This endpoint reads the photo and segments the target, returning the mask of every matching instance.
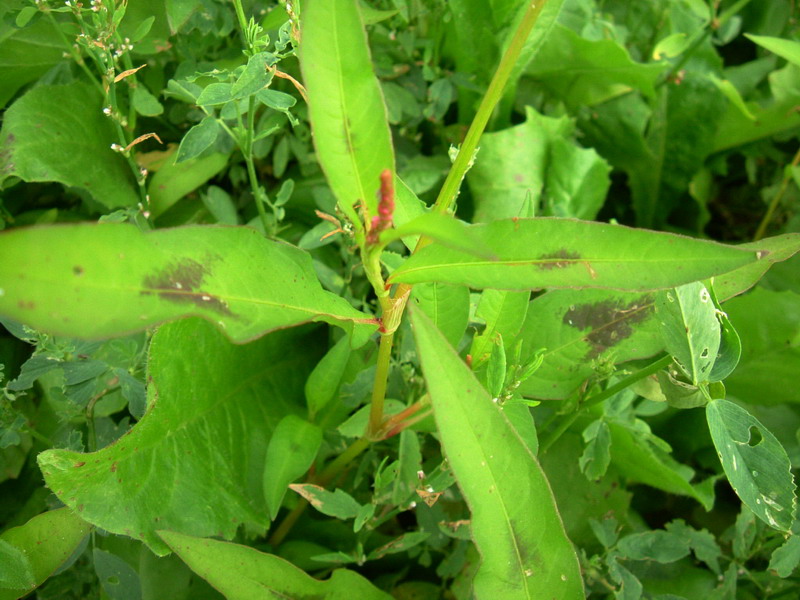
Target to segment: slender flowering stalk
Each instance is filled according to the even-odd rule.
[[[367,245],[374,245],[378,243],[380,233],[393,227],[393,215],[395,206],[394,197],[393,176],[391,170],[385,168],[380,175],[380,195],[378,207],[378,214],[372,218],[367,236]]]

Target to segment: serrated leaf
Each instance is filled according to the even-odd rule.
[[[775,529],[789,531],[794,520],[796,497],[790,462],[783,447],[773,434],[745,409],[727,400],[717,400],[707,405],[706,412],[710,433],[726,475],[734,490],[742,501],[755,515]]]
[[[311,341],[297,330],[280,331],[247,345],[234,345],[203,319],[186,319],[159,327],[151,341],[149,355],[148,411],[135,427],[122,438],[98,452],[85,454],[64,450],[47,450],[37,457],[48,487],[83,518],[110,532],[138,538],[160,556],[169,551],[155,532],[165,526],[191,534],[232,537],[242,522],[264,527],[269,521],[263,497],[262,480],[268,440],[278,421],[285,415],[300,412],[302,387],[312,356],[286,350],[306,345]]]
[[[636,291],[672,287],[724,273],[759,260],[756,252],[676,235],[628,228],[622,226],[555,218],[513,219],[470,226],[472,235],[493,251],[498,260],[486,260],[434,243],[416,252],[389,276],[389,283],[417,283],[435,281],[468,285],[472,287],[514,290],[535,289],[547,287],[600,288]]]
[[[443,448],[472,514],[472,535],[483,559],[474,581],[475,597],[545,599],[555,597],[569,599],[583,598],[583,586],[575,552],[566,536],[547,481],[538,463],[475,377],[442,335],[421,311],[411,312],[412,325]]]
[[[789,577],[800,564],[800,536],[792,535],[781,546],[774,550],[771,556],[768,569],[777,573],[779,577],[784,578]]]
[[[77,337],[100,338],[136,331],[165,321],[192,315],[200,316],[216,324],[233,340],[243,342],[277,329],[319,319],[354,327],[362,343],[376,326],[367,324],[367,315],[352,308],[346,301],[322,289],[307,254],[287,244],[270,241],[253,229],[209,226],[194,226],[143,233],[131,224],[84,224],[10,230],[0,235],[0,287],[6,292],[0,296],[0,313],[47,332]]]
[[[277,516],[285,493],[290,483],[307,472],[314,460],[322,440],[322,431],[316,426],[294,415],[287,415],[277,425],[268,445],[263,480],[264,496],[272,521]]]
[[[262,553],[250,547],[208,539],[203,539],[169,531],[160,531],[160,536],[181,558],[196,573],[205,579],[230,600],[262,600],[266,598],[318,598],[322,600],[346,600],[355,598],[366,600],[391,600],[391,596],[381,591],[355,572],[342,569],[334,570],[330,578],[324,581],[314,579],[288,561],[273,555]]]
[[[360,218],[353,206],[363,202],[368,216],[377,215],[377,193],[380,186],[379,176],[384,169],[394,170],[394,155],[384,102],[377,79],[374,75],[367,42],[355,0],[312,0],[303,5],[302,40],[299,56],[308,98],[308,108],[318,158],[340,207],[353,222],[360,222]]]

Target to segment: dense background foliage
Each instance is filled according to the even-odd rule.
[[[336,482],[340,489],[281,531],[299,498],[285,486],[324,466],[364,432],[376,358],[373,343],[352,350],[337,328],[313,325],[272,333],[248,345],[232,345],[216,329],[187,320],[162,329],[151,345],[152,330],[96,342],[46,334],[5,318],[0,345],[0,532],[64,504],[53,474],[79,454],[38,454],[52,448],[84,453],[109,448],[115,460],[135,450],[116,442],[138,422],[159,395],[176,398],[176,410],[160,426],[186,437],[159,450],[167,466],[148,482],[164,506],[134,506],[143,523],[162,508],[169,524],[185,513],[197,536],[218,535],[281,556],[319,579],[345,564],[397,598],[468,598],[479,559],[467,526],[470,513],[443,458],[432,417],[368,448]],[[350,213],[340,209],[316,158],[298,58],[303,3],[245,1],[241,21],[233,3],[221,0],[51,1],[12,0],[0,6],[0,226],[5,229],[80,221],[129,222],[146,231],[190,224],[244,225],[307,250],[322,286],[366,313],[377,314],[376,298],[348,238]],[[793,0],[549,0],[561,8],[557,21],[534,32],[546,38],[533,59],[520,64],[493,115],[458,199],[456,214],[465,221],[488,222],[509,217],[552,216],[614,222],[738,244],[800,230],[800,59],[797,3]],[[774,528],[743,504],[726,479],[703,414],[704,397],[675,371],[641,381],[590,406],[577,407],[650,362],[620,363],[656,354],[608,344],[587,360],[551,349],[536,373],[547,327],[564,327],[578,292],[471,292],[467,287],[426,284],[416,287],[410,303],[428,313],[437,306],[436,324],[450,343],[471,360],[489,391],[534,418],[525,441],[538,455],[581,564],[587,595],[594,598],[794,598],[800,594],[798,525],[786,511]],[[376,0],[359,4],[391,126],[397,174],[420,200],[432,204],[516,25],[519,1]],[[718,297],[741,339],[742,359],[724,383],[728,399],[738,401],[769,430],[749,441],[800,466],[800,416],[796,383],[800,370],[800,262],[795,258],[773,265],[756,288],[744,295]],[[81,544],[61,551],[69,560],[32,598],[220,598],[186,556],[158,557],[183,543],[148,530],[120,535],[70,522],[59,525]],[[287,445],[264,459],[274,467],[290,455],[281,492],[264,500],[274,524],[267,532],[250,499],[264,488],[245,471],[218,474],[230,465],[249,464],[244,443],[266,445],[278,422],[262,399],[269,393],[270,402],[311,418],[283,425]],[[387,392],[387,413],[397,412],[423,396],[423,381],[410,328],[400,327]],[[118,491],[99,478],[90,482],[110,531],[139,484]],[[211,410],[235,389],[239,422],[191,417]],[[29,583],[0,568],[0,599]],[[381,259],[393,270],[407,251],[398,240]],[[125,437],[131,446],[157,437],[152,429]],[[13,560],[12,538],[0,537],[0,556]],[[330,323],[347,311],[330,299]],[[635,343],[651,341],[650,323]],[[241,330],[230,334],[242,342],[254,336]],[[194,484],[174,493],[178,480]]]

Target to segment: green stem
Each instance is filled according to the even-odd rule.
[[[624,390],[636,382],[653,374],[668,366],[672,361],[672,357],[668,355],[659,359],[647,366],[624,378],[615,384],[610,386],[601,392],[583,401],[576,411],[563,420],[556,429],[549,433],[540,444],[540,454],[545,453],[578,418],[587,409],[600,403]]]
[[[383,415],[385,394],[387,386],[390,362],[391,357],[394,333],[390,333],[385,335],[381,335],[371,400],[370,415],[366,436],[369,439],[375,439],[379,434],[383,424]]]
[[[481,136],[497,104],[502,97],[504,89],[517,62],[525,43],[543,8],[547,4],[546,0],[532,0],[529,5],[498,67],[480,104],[455,160],[441,189],[433,209],[441,213],[446,213],[457,196],[461,183],[469,168]]]
[[[774,195],[766,212],[754,236],[753,241],[758,241],[764,237],[767,228],[773,217],[776,210],[788,187],[791,176],[789,169],[783,178],[778,192]],[[793,168],[800,164],[800,148],[792,159],[791,167]]]
[[[250,50],[249,43],[246,33],[247,29],[247,21],[244,12],[241,0],[233,0],[234,5],[237,16],[239,23],[245,42],[248,46],[248,50]]]

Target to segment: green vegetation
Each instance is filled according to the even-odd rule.
[[[0,11],[0,366],[0,598],[151,600],[288,598],[363,599],[789,599],[800,595],[800,536],[793,469],[800,466],[800,262],[800,34],[794,0],[315,0],[264,2],[256,0],[9,0]]]

